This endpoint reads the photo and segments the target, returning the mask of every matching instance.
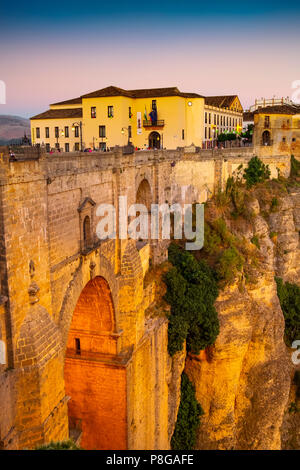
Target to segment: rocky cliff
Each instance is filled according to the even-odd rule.
[[[216,303],[220,324],[220,333],[214,345],[197,355],[187,354],[185,370],[196,388],[196,396],[206,414],[202,417],[197,439],[197,449],[270,449],[293,448],[299,444],[299,412],[292,416],[287,411],[294,394],[291,382],[295,368],[291,359],[291,351],[284,343],[284,319],[278,297],[274,276],[279,276],[286,280],[299,284],[299,271],[300,187],[270,182],[267,187],[262,184],[250,191],[245,200],[246,216],[231,217],[230,210],[218,207],[213,200],[206,207],[207,217],[213,219],[221,216],[225,221],[231,233],[238,237],[248,254],[244,268],[235,280],[221,289]],[[260,262],[249,263],[249,259],[255,259]],[[244,272],[248,269],[248,277]]]

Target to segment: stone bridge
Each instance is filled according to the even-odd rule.
[[[176,365],[167,353],[167,321],[164,315],[152,318],[146,312],[155,299],[155,283],[143,282],[150,265],[159,263],[166,258],[166,244],[159,240],[143,243],[128,239],[120,239],[101,241],[96,237],[97,207],[102,203],[111,203],[118,209],[119,195],[127,196],[128,204],[143,203],[149,208],[151,203],[180,203],[203,202],[218,188],[222,188],[227,178],[242,164],[246,165],[253,154],[252,148],[194,152],[194,148],[174,151],[143,151],[127,154],[118,148],[109,153],[55,154],[34,154],[32,150],[16,156],[16,161],[3,152],[0,167],[0,448],[9,449],[33,448],[41,443],[66,439],[71,435],[75,440],[80,437],[82,447],[88,449],[168,449],[176,418],[179,396],[181,363]],[[289,157],[266,157],[273,175],[289,173]]]

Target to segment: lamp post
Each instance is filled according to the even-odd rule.
[[[82,133],[82,121],[78,121],[80,122],[74,122],[72,125],[72,131],[75,131],[75,126],[79,126],[80,136],[80,148],[81,152],[83,152],[83,148]]]
[[[126,130],[128,134],[128,141],[127,145],[129,146],[131,145],[130,138],[129,128],[127,127],[122,127],[121,132],[124,136],[125,130]]]
[[[59,147],[59,143],[58,138],[59,140],[59,134],[61,130],[61,134],[62,138],[65,134],[64,135],[64,130],[59,128],[58,127],[58,131],[56,135],[56,146],[57,150]]]

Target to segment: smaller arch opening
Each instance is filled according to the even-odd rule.
[[[154,131],[150,133],[149,138],[149,148],[152,149],[159,149],[161,148],[161,144],[160,135],[158,132]]]
[[[83,235],[84,249],[88,249],[92,247],[91,225],[89,215],[84,218],[83,225]]]
[[[267,130],[265,130],[262,135],[262,144],[267,146],[271,145],[271,136],[269,131]]]

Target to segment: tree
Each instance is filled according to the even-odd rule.
[[[269,179],[271,173],[268,165],[266,165],[256,156],[252,157],[248,164],[248,167],[244,170],[244,174],[243,176],[246,181],[246,184],[248,188],[252,187],[255,183],[263,182],[267,179]]]

